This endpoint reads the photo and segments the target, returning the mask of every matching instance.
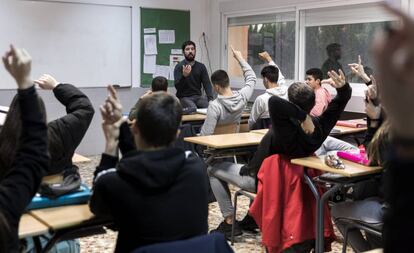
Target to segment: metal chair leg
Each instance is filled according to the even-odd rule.
[[[236,191],[234,195],[234,200],[233,215],[233,219],[231,235],[231,244],[233,247],[234,243],[234,234],[236,218],[237,210],[237,199],[239,195],[239,191]]]

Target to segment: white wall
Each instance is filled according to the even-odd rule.
[[[209,30],[208,19],[208,0],[195,0],[191,1],[185,0],[56,0],[54,1],[77,2],[94,2],[102,4],[131,3],[138,14],[136,17],[137,22],[133,26],[134,38],[135,43],[139,43],[139,34],[140,30],[139,21],[139,7],[173,9],[190,10],[191,26],[191,39],[197,43],[203,31]],[[105,88],[82,88],[81,90],[91,99],[95,110],[95,115],[90,127],[85,137],[76,151],[83,155],[89,155],[100,154],[104,149],[104,138],[101,128],[101,117],[99,111],[99,106],[107,96],[107,92]],[[48,120],[52,120],[65,114],[64,108],[54,97],[52,92],[48,91],[40,91],[39,93],[45,102],[48,116]],[[129,112],[130,108],[134,105],[136,101],[147,89],[137,87],[135,88],[122,88],[118,90],[120,98],[123,104],[123,112]],[[0,90],[0,105],[9,105],[15,93],[15,90]],[[139,75],[140,71],[139,64],[140,48],[138,44],[132,56],[136,58],[135,69],[135,75]],[[57,76],[56,77],[59,81],[71,83],[71,80],[63,80]],[[200,54],[196,57],[203,61]],[[6,50],[0,48],[0,53]],[[171,92],[176,93],[172,87]],[[1,36],[7,36],[5,33]]]

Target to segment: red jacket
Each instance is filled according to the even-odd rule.
[[[304,180],[304,170],[302,166],[295,165],[291,164],[287,158],[277,154],[269,157],[264,160],[258,174],[258,188],[257,195],[249,210],[250,214],[255,220],[262,232],[262,244],[266,246],[269,252],[279,253],[293,245],[311,239],[315,239],[316,217],[316,201],[309,187]],[[330,252],[330,244],[335,238],[329,211],[327,205],[324,213],[325,241],[325,249]],[[309,176],[316,176],[316,170],[309,170]]]

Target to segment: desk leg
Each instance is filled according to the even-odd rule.
[[[320,196],[316,186],[315,185],[313,181],[309,176],[307,172],[307,171],[306,167],[304,171],[304,176],[306,181],[315,197],[316,201],[316,232],[315,247],[315,251],[316,253],[320,253],[324,252],[324,205],[326,200],[330,195],[338,190],[342,185],[340,184],[336,184],[331,188],[330,189]]]

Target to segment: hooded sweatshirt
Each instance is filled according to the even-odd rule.
[[[282,98],[287,100],[288,99],[287,92],[287,88],[284,86],[279,86],[270,89],[266,89],[265,93],[257,97],[252,107],[251,113],[248,121],[249,127],[249,129],[252,129],[253,125],[257,122],[258,119],[265,118],[270,118],[269,113],[268,102],[271,96],[278,96]]]
[[[206,175],[204,168],[200,159],[189,152],[179,148],[169,147],[161,150],[144,152],[134,150],[128,153],[117,163],[118,158],[103,154],[101,161],[95,172],[93,192],[90,202],[90,208],[93,213],[99,216],[113,219],[116,226],[119,230],[115,252],[130,252],[136,248],[141,246],[161,242],[179,240],[207,233],[208,225],[207,221],[208,211]]]
[[[207,109],[207,114],[206,119],[201,129],[200,134],[203,136],[208,135],[212,135],[217,125],[222,125],[236,123],[240,121],[243,110],[253,93],[255,85],[257,80],[254,72],[250,66],[245,60],[241,60],[239,63],[242,69],[245,80],[245,87],[237,91],[233,91],[233,95],[228,97],[219,94],[215,100],[210,101],[209,105]]]

